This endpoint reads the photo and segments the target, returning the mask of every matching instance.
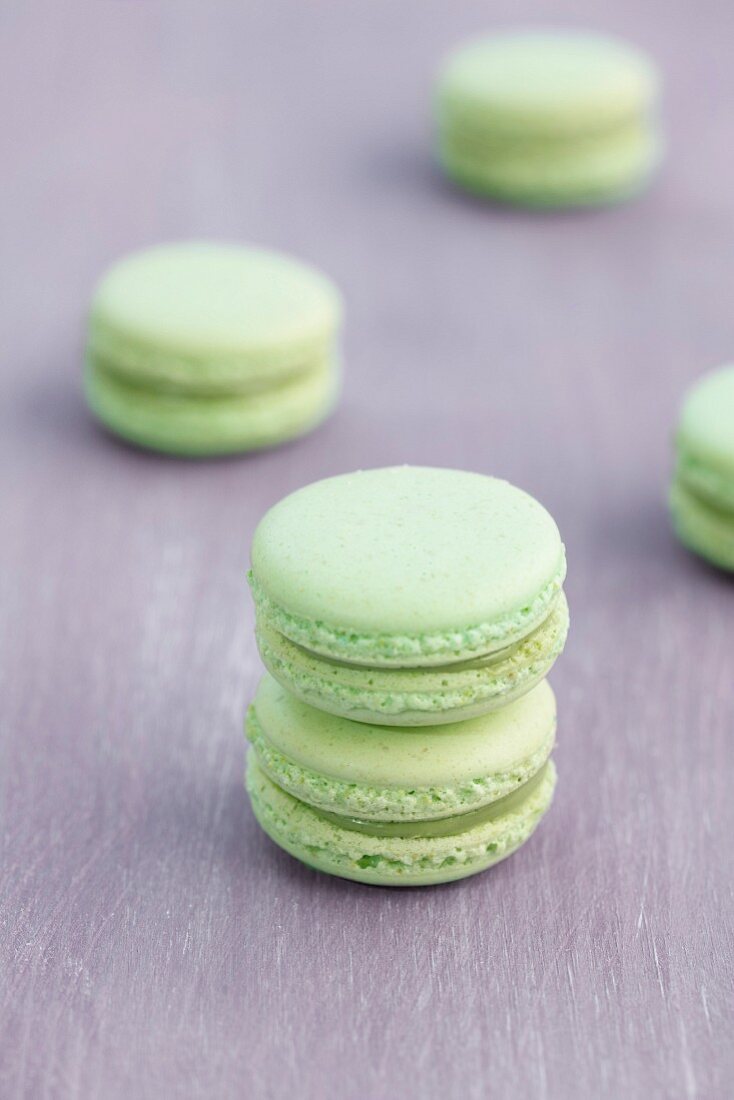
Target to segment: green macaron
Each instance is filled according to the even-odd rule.
[[[670,504],[675,530],[685,545],[714,564],[734,572],[734,365],[709,373],[693,387],[685,398],[676,435],[676,467],[670,495]]]
[[[657,120],[658,78],[653,64],[639,51],[615,39],[578,32],[516,32],[480,38],[456,50],[445,62],[438,81],[437,98],[439,158],[447,174],[461,186],[489,198],[533,206],[565,206],[615,202],[640,190],[647,183],[661,155]]]
[[[128,256],[112,268],[101,281],[94,296],[89,319],[85,367],[85,392],[91,409],[107,428],[133,443],[156,450],[193,456],[229,453],[273,445],[300,435],[321,422],[333,407],[337,391],[337,339],[341,313],[339,295],[330,281],[312,268],[283,255],[261,249],[191,241],[158,247]]]
[[[313,706],[353,720],[406,726],[453,723],[496,709],[530,690],[545,676],[563,647],[568,627],[568,612],[561,586],[566,572],[564,549],[554,520],[536,500],[503,480],[463,471],[405,466],[342,475],[307,486],[276,504],[259,523],[253,540],[251,582],[256,608],[256,636],[265,667],[291,692]]]
[[[262,680],[248,716],[248,739],[252,742],[246,781],[254,812],[263,829],[281,847],[311,867],[345,878],[379,885],[421,885],[445,882],[475,874],[509,855],[528,839],[551,802],[556,774],[550,755],[555,740],[556,714],[554,696],[546,681],[499,711],[456,724],[413,728],[366,725],[318,711],[295,698],[267,674]]]

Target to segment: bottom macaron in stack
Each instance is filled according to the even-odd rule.
[[[690,549],[721,568],[734,572],[734,365],[709,373],[689,392],[684,402],[676,435],[676,468],[670,495],[670,504],[674,527],[681,541]]]
[[[552,800],[556,771],[550,757],[555,738],[555,699],[546,681],[506,708],[461,723],[409,728],[362,724],[324,713],[297,700],[267,674],[262,680],[248,716],[247,731],[253,749],[246,782],[255,815],[265,831],[279,846],[313,868],[346,878],[381,885],[421,885],[451,881],[474,874],[505,858],[529,838]]]
[[[427,885],[467,877],[510,855],[527,840],[550,805],[554,788],[555,698],[545,676],[563,647],[569,621],[564,593],[565,555],[556,525],[540,503],[503,481],[461,471],[403,467],[345,475],[310,485],[279,502],[261,521],[253,539],[251,584],[256,604],[258,646],[268,669],[248,714],[249,757],[247,787],[257,821],[277,844],[309,866],[345,878],[379,885]]]

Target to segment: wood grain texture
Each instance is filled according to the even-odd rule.
[[[2,332],[0,607],[0,1094],[4,1098],[308,1097],[317,1100],[520,1097],[722,1099],[732,1094],[734,585],[674,545],[664,511],[670,432],[681,391],[699,371],[734,356],[734,160],[730,149],[734,86],[729,0],[549,2],[402,0],[237,3],[5,2],[0,13]],[[259,674],[245,574],[253,526],[269,504],[307,481],[353,468],[407,461],[464,467],[502,475],[537,495],[556,516],[568,547],[572,636],[552,678],[560,702],[559,787],[554,809],[530,844],[506,864],[451,887],[390,893],[317,876],[280,853],[258,832],[243,793],[243,712]],[[346,387],[339,415],[311,438],[269,454],[192,464],[140,454],[106,438],[86,419],[78,389],[85,304],[100,269],[128,249],[179,236],[222,236],[278,246],[319,264],[343,286],[347,302]],[[450,192],[428,158],[430,87],[436,60],[457,38],[505,21],[580,22],[626,34],[653,51],[667,72],[668,162],[658,186],[641,201],[609,211],[543,216],[493,209]]]

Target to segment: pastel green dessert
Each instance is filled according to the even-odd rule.
[[[415,467],[396,467],[347,474],[310,485],[279,502],[262,520],[254,535],[250,580],[256,605],[256,635],[265,666],[285,687],[312,706],[358,721],[408,726],[453,723],[503,706],[538,684],[563,648],[568,627],[568,610],[561,586],[565,575],[565,552],[555,523],[538,501],[504,481],[464,471]]]
[[[308,866],[342,877],[379,885],[424,885],[451,881],[477,873],[511,854],[528,839],[552,800],[556,772],[550,758],[555,738],[556,716],[554,696],[546,681],[499,711],[457,724],[412,728],[366,725],[323,713],[297,700],[267,675],[262,679],[246,725],[251,745],[246,784],[257,819],[270,838]]]
[[[658,78],[652,63],[638,51],[615,39],[576,32],[518,32],[480,38],[456,50],[447,60],[438,79],[437,100],[439,158],[447,174],[462,187],[490,198],[534,206],[584,205],[619,201],[645,186],[661,156],[657,120]]]
[[[323,420],[335,403],[338,376],[336,342],[341,310],[339,297],[331,282],[313,269],[290,258],[261,249],[195,242],[158,247],[127,257],[112,268],[98,286],[90,311],[85,369],[85,392],[91,409],[108,429],[136,444],[156,450],[187,455],[212,455],[270,446],[302,434]]]
[[[675,529],[682,542],[690,549],[722,568],[734,571],[734,365],[707,374],[690,392],[685,399],[676,435],[677,455],[675,473],[670,495],[670,505]]]

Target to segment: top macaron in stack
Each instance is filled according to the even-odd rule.
[[[101,281],[94,296],[88,328],[85,387],[88,404],[106,427],[129,441],[151,449],[191,456],[221,454],[264,447],[299,436],[319,423],[333,407],[338,379],[336,341],[342,311],[338,293],[330,281],[313,269],[289,257],[261,249],[195,242],[161,246],[133,255],[116,264]]]
[[[446,61],[438,81],[437,99],[439,156],[446,173],[458,184],[474,192],[495,199],[534,206],[584,205],[618,201],[645,186],[659,158],[656,109],[658,77],[651,62],[635,49],[614,39],[575,32],[519,32],[482,38],[457,49]]]
[[[513,851],[528,836],[551,800],[555,774],[549,759],[555,732],[555,703],[545,677],[564,645],[569,614],[562,588],[566,560],[557,527],[542,505],[506,482],[463,471],[402,467],[348,474],[310,485],[279,502],[260,522],[253,541],[251,582],[256,608],[258,646],[270,674],[261,685],[247,723],[253,749],[247,783],[258,820],[277,843],[311,865],[345,877],[392,885],[447,881],[475,873]]]

